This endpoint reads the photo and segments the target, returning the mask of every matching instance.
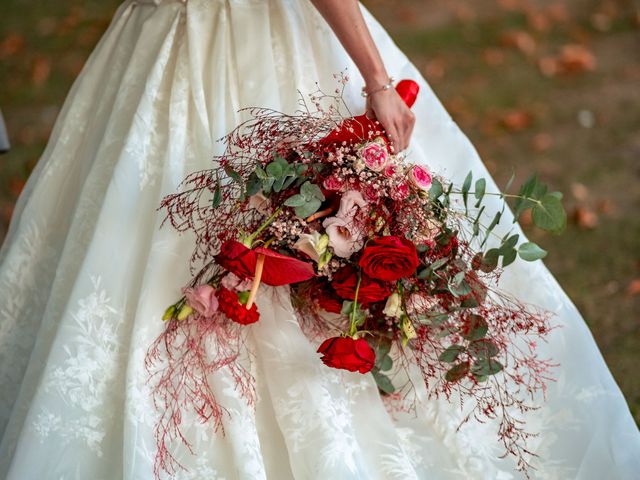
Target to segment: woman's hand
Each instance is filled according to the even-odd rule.
[[[415,115],[402,99],[395,89],[380,90],[367,96],[367,117],[377,119],[385,130],[393,148],[395,153],[405,150],[408,146],[415,122]]]
[[[374,90],[389,82],[389,77],[381,57],[362,15],[358,1],[354,0],[310,0],[326,20],[358,68],[371,94],[367,98],[367,115],[371,118],[375,116],[385,129],[396,153],[407,148],[415,120],[413,114],[394,89],[379,91]]]

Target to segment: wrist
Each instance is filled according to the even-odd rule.
[[[374,85],[368,84],[362,87],[362,91],[361,93],[363,97],[369,97],[375,94],[393,89],[394,85],[394,80],[392,77],[388,77],[384,82],[378,83]]]

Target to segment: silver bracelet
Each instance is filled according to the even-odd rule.
[[[366,86],[363,86],[362,89],[361,93],[362,97],[367,97],[375,93],[392,89],[394,81],[395,81],[393,77],[390,77],[388,83],[383,85],[377,89],[373,91],[368,92]]]

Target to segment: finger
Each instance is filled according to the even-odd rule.
[[[405,127],[401,124],[396,124],[395,127],[397,142],[397,153],[405,149],[406,149],[407,141],[406,131]]]

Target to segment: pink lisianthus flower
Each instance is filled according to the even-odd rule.
[[[358,154],[364,163],[366,167],[375,172],[383,171],[389,162],[389,155],[386,147],[383,142],[375,141],[367,143],[358,150]]]
[[[188,305],[201,315],[207,318],[212,317],[214,313],[218,311],[219,303],[216,295],[216,291],[209,283],[192,288],[187,288],[183,290]]]
[[[364,231],[353,224],[353,221],[338,217],[331,217],[322,222],[326,232],[329,237],[329,242],[336,256],[344,258],[349,258],[355,252],[361,249],[364,245]]]
[[[432,174],[426,166],[418,165],[413,165],[410,169],[408,173],[408,177],[411,184],[417,188],[421,190],[427,191],[430,189],[432,182]]]

